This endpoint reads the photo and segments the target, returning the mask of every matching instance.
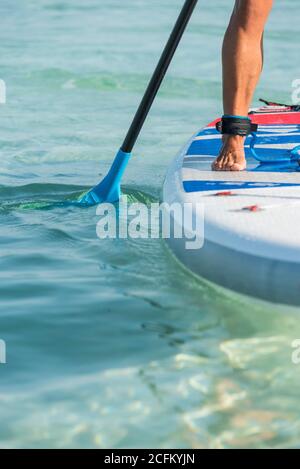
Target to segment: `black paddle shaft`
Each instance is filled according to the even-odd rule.
[[[186,0],[184,5],[161,57],[143,98],[134,118],[130,128],[122,146],[121,150],[126,153],[131,153],[155,98],[157,94],[174,55],[182,37],[191,17],[198,0]]]

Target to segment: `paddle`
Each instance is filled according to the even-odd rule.
[[[134,118],[126,137],[121,147],[114,160],[110,170],[106,177],[96,186],[80,199],[79,203],[86,205],[93,205],[105,202],[115,202],[119,200],[121,193],[120,182],[127,165],[131,156],[131,153],[156,96],[177,48],[190,19],[198,0],[186,0],[184,5],[161,57]]]

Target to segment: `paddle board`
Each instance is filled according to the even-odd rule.
[[[180,261],[194,273],[228,289],[276,303],[300,306],[300,167],[296,159],[291,163],[284,160],[293,152],[297,154],[300,143],[300,113],[286,106],[265,106],[253,111],[249,115],[254,123],[259,125],[254,147],[256,153],[264,162],[260,163],[254,158],[251,149],[252,135],[247,138],[245,144],[247,163],[247,170],[240,172],[215,172],[211,170],[211,164],[218,154],[222,143],[222,138],[215,128],[216,120],[192,137],[179,153],[170,167],[165,180],[163,192],[163,201],[169,206],[175,203],[192,207],[194,221],[203,216],[204,224],[204,245],[198,249],[188,249],[185,237],[171,236],[168,240],[169,246]],[[203,206],[203,211],[198,209],[199,205]]]

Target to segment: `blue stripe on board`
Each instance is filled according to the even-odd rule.
[[[242,182],[238,183],[234,182],[222,181],[200,180],[194,181],[184,181],[183,184],[185,192],[190,193],[195,192],[216,191],[220,191],[244,189],[260,189],[265,188],[288,187],[300,187],[300,184],[286,183],[276,183]]]
[[[209,155],[216,156],[220,149],[222,144],[221,140],[222,139],[218,140],[212,139],[214,140],[197,140],[192,143],[188,150],[186,155],[188,156],[193,155]]]
[[[219,134],[219,132],[217,132],[216,128],[212,127],[213,128],[208,128],[204,130],[202,130],[196,135],[199,136],[203,136],[208,135],[206,136],[212,135]]]
[[[260,138],[259,134],[256,141],[256,145],[265,145],[265,148],[260,148],[256,151],[265,159],[268,159],[273,160],[277,157],[286,153],[290,151],[285,149],[279,148],[268,148],[268,145],[293,144],[297,147],[300,143],[300,136],[272,137],[266,137]],[[193,141],[188,150],[186,156],[200,155],[213,156],[217,156],[221,148],[222,143],[221,139],[208,139],[206,140],[197,140]],[[248,147],[246,149],[246,157],[252,157]],[[252,137],[247,137],[245,144],[249,145]]]

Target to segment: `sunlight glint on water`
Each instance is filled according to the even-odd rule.
[[[1,130],[0,209],[1,227],[0,338],[7,343],[7,365],[0,365],[0,447],[214,447],[299,447],[299,369],[291,361],[291,342],[300,337],[299,312],[242,298],[196,279],[178,265],[160,240],[98,240],[96,236],[97,219],[94,208],[84,210],[58,203],[75,199],[104,175],[120,144],[180,7],[183,1],[63,0],[2,0],[0,8],[1,24],[1,77],[7,83],[7,104],[0,108]],[[232,2],[219,0],[210,4],[201,1],[144,130],[125,178],[126,193],[134,200],[159,200],[164,176],[169,162],[191,134],[221,112],[220,49]],[[266,34],[266,66],[257,97],[290,102],[291,82],[299,75],[298,2],[289,1],[277,4]]]

